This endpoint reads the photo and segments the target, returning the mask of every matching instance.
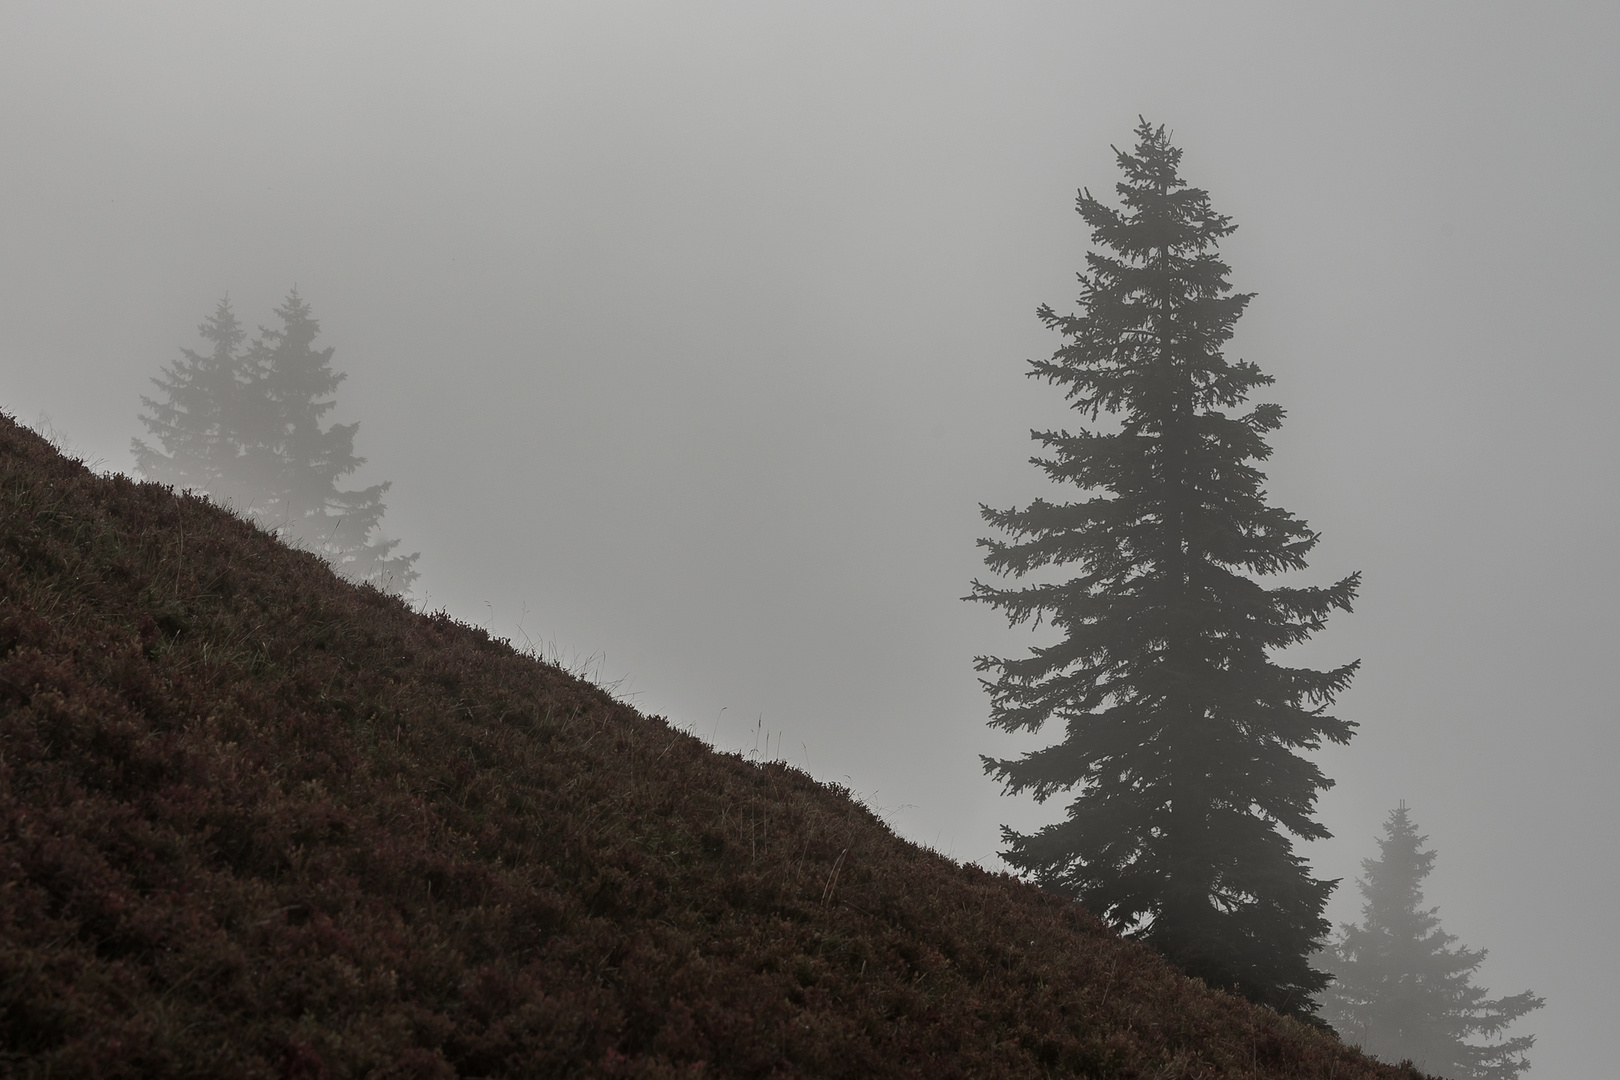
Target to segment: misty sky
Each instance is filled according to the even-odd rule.
[[[418,601],[597,669],[636,704],[725,747],[780,757],[854,789],[912,839],[993,866],[1001,822],[1030,827],[1061,811],[1000,797],[977,761],[1036,744],[991,732],[970,658],[1047,639],[959,600],[980,567],[978,505],[1057,495],[1028,464],[1030,428],[1077,423],[1022,364],[1059,344],[1033,317],[1041,301],[1071,311],[1088,236],[1072,207],[1077,187],[1110,194],[1138,113],[1172,128],[1186,175],[1241,227],[1224,247],[1237,289],[1258,292],[1229,354],[1259,363],[1289,416],[1267,469],[1273,499],[1323,532],[1306,581],[1365,573],[1358,609],[1291,658],[1365,664],[1338,712],[1363,725],[1352,746],[1320,755],[1338,785],[1321,803],[1336,838],[1309,851],[1321,872],[1346,877],[1331,914],[1358,918],[1354,877],[1389,809],[1404,798],[1440,853],[1428,896],[1463,943],[1492,950],[1480,980],[1498,994],[1534,987],[1550,1004],[1528,1020],[1540,1080],[1607,1075],[1618,988],[1620,707],[1615,704],[1620,359],[1614,326],[1620,271],[1620,8],[1610,3],[811,4],[263,4],[8,4],[0,13],[0,406],[30,424],[44,415],[84,457],[127,471],[140,396],[225,292],[252,327],[297,283],[347,375],[334,419],[359,422],[360,484],[392,479],[385,528],[421,554]]]

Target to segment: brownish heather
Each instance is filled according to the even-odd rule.
[[[1327,1035],[1186,979],[1063,899],[901,841],[854,798],[786,766],[724,754],[475,629],[339,580],[324,566],[202,500],[120,477],[100,478],[0,415],[0,1075],[38,1077],[965,1077],[1417,1077],[1367,1060]]]

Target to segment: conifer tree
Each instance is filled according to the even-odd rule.
[[[1178,174],[1181,155],[1162,129],[1141,121],[1134,152],[1118,152],[1120,210],[1081,192],[1077,207],[1099,249],[1088,254],[1076,315],[1059,315],[1043,304],[1038,317],[1068,340],[1047,360],[1030,362],[1029,375],[1058,386],[1091,427],[1031,433],[1045,454],[1031,459],[1051,480],[1086,492],[1080,501],[980,510],[1007,538],[981,540],[990,569],[1014,577],[1075,563],[1079,576],[999,588],[975,580],[970,597],[1004,612],[1012,624],[1048,621],[1063,637],[1020,658],[978,657],[996,728],[1035,732],[1055,718],[1065,728],[1062,741],[1014,759],[983,759],[1008,793],[1073,794],[1065,819],[1027,835],[1004,828],[1005,859],[1037,882],[1070,894],[1110,923],[1151,943],[1189,974],[1290,1013],[1309,1017],[1326,978],[1307,962],[1331,928],[1322,913],[1334,882],[1314,879],[1289,839],[1328,836],[1313,816],[1317,794],[1332,783],[1301,752],[1349,740],[1354,725],[1325,712],[1358,665],[1320,671],[1280,665],[1274,653],[1311,636],[1334,609],[1349,610],[1360,575],[1324,587],[1261,586],[1254,577],[1302,569],[1318,536],[1301,520],[1267,503],[1260,463],[1285,413],[1273,403],[1234,413],[1268,378],[1250,362],[1225,360],[1222,351],[1252,294],[1233,293],[1216,246],[1236,227]]]
[[[1525,1055],[1534,1043],[1534,1035],[1498,1038],[1510,1023],[1545,1004],[1532,991],[1490,1000],[1471,980],[1487,954],[1456,945],[1456,937],[1441,930],[1437,907],[1425,907],[1421,885],[1433,869],[1436,852],[1422,848],[1429,838],[1418,834],[1404,801],[1387,819],[1378,857],[1361,862],[1365,877],[1358,882],[1364,900],[1362,925],[1347,924],[1319,961],[1336,977],[1323,996],[1321,1015],[1349,1042],[1386,1061],[1410,1061],[1426,1072],[1456,1080],[1513,1080],[1530,1067]],[[1468,1041],[1476,1035],[1497,1041],[1482,1043]]]
[[[236,475],[241,448],[238,430],[243,399],[241,378],[242,347],[247,335],[233,313],[228,296],[220,300],[213,314],[199,326],[199,335],[212,346],[206,355],[187,348],[152,381],[162,392],[162,399],[141,396],[147,414],[138,417],[162,449],[151,447],[138,438],[131,442],[137,468],[150,479],[219,496],[229,495],[230,479]]]
[[[382,497],[392,485],[388,481],[358,490],[341,490],[337,482],[357,470],[366,460],[353,452],[358,423],[322,425],[335,403],[331,398],[346,376],[332,370],[333,347],[315,348],[320,325],[295,288],[275,312],[283,323],[279,330],[262,330],[245,357],[252,391],[241,423],[245,442],[244,473],[255,495],[252,514],[288,541],[318,553],[348,578],[403,592],[417,575],[412,566],[417,556],[392,555],[399,541],[373,538],[385,509]]]
[[[280,329],[261,329],[258,338],[244,347],[245,335],[224,300],[200,333],[215,346],[207,357],[189,349],[156,380],[165,400],[142,399],[149,413],[140,419],[163,448],[162,452],[135,441],[137,466],[145,476],[208,493],[295,545],[319,554],[346,577],[403,593],[417,576],[413,566],[418,555],[394,555],[398,542],[377,537],[388,482],[353,491],[340,489],[337,483],[365,463],[353,450],[357,423],[323,425],[344,375],[331,369],[332,348],[315,348],[320,325],[295,288],[277,311]]]

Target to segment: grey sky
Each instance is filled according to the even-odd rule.
[[[1441,853],[1429,896],[1465,943],[1491,949],[1482,980],[1499,993],[1535,987],[1550,1003],[1529,1020],[1540,1079],[1605,1075],[1616,990],[1620,736],[1615,695],[1620,360],[1612,327],[1620,276],[1619,9],[1607,4],[817,4],[7,5],[0,19],[0,406],[31,422],[43,412],[84,453],[123,470],[146,383],[226,291],[252,326],[297,282],[347,375],[335,417],[359,422],[365,481],[393,479],[387,529],[422,554],[417,594],[465,619],[590,657],[640,705],[729,748],[767,749],[864,795],[907,837],[992,864],[1000,822],[1029,826],[1059,811],[1005,800],[981,777],[976,755],[1016,753],[1017,741],[988,731],[970,657],[1038,640],[957,599],[979,572],[977,502],[1010,504],[1047,490],[1026,462],[1030,427],[1070,423],[1053,391],[1023,378],[1022,361],[1057,345],[1032,316],[1039,301],[1070,309],[1087,239],[1072,204],[1076,187],[1110,193],[1137,113],[1172,127],[1189,177],[1241,226],[1225,248],[1238,289],[1258,291],[1234,350],[1278,378],[1269,396],[1289,409],[1269,470],[1274,498],[1324,533],[1309,578],[1365,572],[1363,601],[1299,656],[1365,664],[1339,712],[1363,724],[1353,747],[1322,756],[1339,785],[1322,803],[1335,838],[1310,853],[1324,872],[1353,878],[1388,809],[1404,797]],[[1357,893],[1347,880],[1333,914],[1355,918]]]

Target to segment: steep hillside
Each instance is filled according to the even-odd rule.
[[[847,794],[786,767],[724,755],[479,631],[338,580],[314,557],[292,551],[204,501],[119,477],[99,478],[0,416],[0,1075],[40,1077],[984,1077],[1416,1077],[1411,1071],[1372,1064],[1328,1036],[1187,980],[1059,898],[904,843]]]

